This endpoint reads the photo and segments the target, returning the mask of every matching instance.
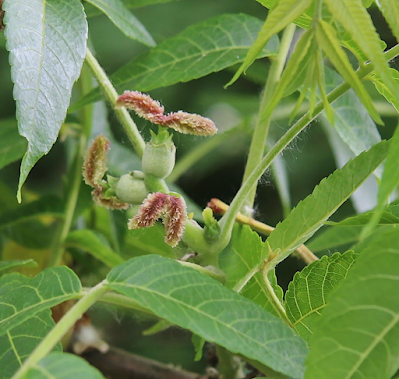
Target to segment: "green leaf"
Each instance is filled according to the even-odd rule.
[[[268,366],[274,370],[295,378],[301,378],[303,374],[303,359],[307,352],[306,344],[288,327],[280,320],[249,300],[244,298],[215,281],[190,268],[182,266],[175,261],[157,256],[143,256],[131,260],[120,266],[113,269],[108,276],[109,286],[116,291],[133,298],[141,305],[161,317],[169,321],[227,349]]]
[[[79,0],[22,0],[17,2],[10,0],[6,0],[3,5],[5,16],[7,48],[10,52],[10,59],[12,79],[14,83],[14,95],[17,105],[17,114],[19,133],[28,140],[28,149],[22,161],[17,198],[21,201],[21,188],[30,170],[41,157],[49,152],[57,137],[69,104],[73,83],[78,79],[85,56],[86,50],[87,26],[83,6]]]
[[[64,353],[54,352],[40,360],[36,366],[28,371],[24,378],[27,379],[69,379],[73,378],[78,379],[104,379],[104,376],[95,368],[82,358],[75,355]]]
[[[396,37],[397,41],[399,41],[399,27],[398,23],[399,17],[399,3],[395,0],[379,0],[376,2],[379,7],[380,10],[392,31],[394,36]]]
[[[374,72],[373,75],[369,76],[369,77],[375,86],[375,87],[380,94],[385,97],[385,99],[393,105],[398,112],[399,112],[399,102],[388,88],[381,79],[380,74],[379,76],[377,72]],[[395,82],[396,82],[399,87],[399,72],[395,69],[391,68],[390,70]]]
[[[329,297],[329,304],[324,313],[310,342],[310,351],[307,361],[306,379],[334,379],[365,378],[382,379],[391,378],[397,370],[399,365],[398,357],[399,353],[398,337],[399,331],[399,305],[397,293],[397,286],[399,275],[399,231],[395,229],[370,243],[367,247],[358,257],[354,266],[349,272],[347,277],[335,291]]]
[[[379,189],[376,208],[372,217],[362,233],[361,238],[363,239],[369,235],[378,223],[379,220],[384,211],[384,206],[389,202],[389,197],[399,183],[399,172],[398,168],[399,160],[399,127],[397,127],[391,142],[384,168],[381,183]]]
[[[55,324],[54,320],[52,319],[50,310],[45,310],[28,319],[23,323],[19,325],[0,337],[0,378],[3,379],[11,378],[21,365],[22,362],[27,358]],[[59,342],[53,350],[62,351],[62,347]]]
[[[399,101],[399,88],[396,83],[389,68],[389,64],[385,60],[381,46],[381,41],[372,22],[371,18],[366,9],[362,4],[361,0],[325,0],[333,16],[341,23],[361,49],[373,64],[376,70],[380,75],[384,83],[390,90],[395,98]]]
[[[264,245],[259,235],[248,226],[244,225],[235,225],[230,244],[220,255],[220,268],[226,275],[227,281],[225,286],[238,292],[261,306],[271,313],[277,315],[268,298],[268,291],[264,284],[261,274],[256,272],[259,271],[259,265],[267,256],[267,250],[264,249]],[[274,289],[281,301],[283,294],[282,289],[277,285],[274,270],[269,273],[269,278],[273,285]],[[252,279],[247,283],[248,277]]]
[[[123,3],[125,7],[132,9],[143,7],[150,5],[169,2],[175,0],[122,0]],[[85,8],[86,14],[88,18],[100,15],[102,12],[97,8],[90,5],[85,5]]]
[[[268,114],[274,110],[284,95],[292,93],[302,84],[306,74],[304,72],[301,76],[301,72],[308,66],[309,54],[314,38],[313,30],[309,30],[302,35],[296,46],[294,51],[290,57],[281,77],[280,81],[279,81],[272,98],[264,112]],[[291,87],[295,81],[295,90]],[[298,77],[302,81],[298,83]]]
[[[15,267],[24,266],[33,266],[33,267],[37,266],[37,263],[32,259],[29,259],[25,260],[20,260],[4,261],[0,261],[0,272],[3,271],[8,270]]]
[[[81,285],[79,280],[72,270],[64,266],[44,270],[37,276],[31,279],[19,274],[10,274],[2,276],[0,280],[0,335],[4,334],[8,331],[45,309],[49,308],[66,300],[77,297],[81,291]]]
[[[331,105],[334,112],[334,124],[332,125],[342,139],[349,147],[352,152],[357,156],[362,152],[369,149],[374,145],[381,141],[381,138],[378,129],[365,108],[353,90],[350,90],[336,100]],[[342,83],[342,77],[334,71],[326,67],[325,69],[326,83],[326,89],[328,93]]]
[[[200,361],[202,359],[203,353],[203,349],[206,341],[201,337],[195,334],[193,334],[191,340],[192,343],[195,351],[195,356],[194,360],[196,361]]]
[[[344,254],[336,253],[330,257],[324,256],[319,260],[304,268],[301,272],[297,272],[291,282],[285,295],[285,304],[288,318],[291,322],[294,329],[301,337],[308,341],[313,333],[318,322],[327,304],[328,295],[346,276],[349,270],[355,261],[357,254],[350,251]]]
[[[274,260],[275,264],[286,258],[291,252],[310,238],[323,224],[349,197],[362,183],[381,163],[385,158],[387,154],[389,145],[386,141],[382,141],[346,164],[341,170],[337,170],[327,178],[323,179],[320,183],[314,190],[312,194],[298,204],[284,221],[278,224],[276,228],[270,235],[267,242],[271,250],[278,255]]]
[[[52,215],[58,217],[64,217],[64,205],[61,199],[57,197],[53,196],[45,196],[37,200],[36,200],[26,204],[20,205],[14,209],[8,210],[0,214],[0,228],[2,228],[16,224],[25,221],[32,219],[32,218],[44,215]]]
[[[147,53],[143,54],[120,69],[110,77],[117,90],[132,89],[143,91],[149,91],[153,89],[168,86],[176,83],[190,81],[224,69],[243,60],[246,53],[253,43],[262,25],[261,21],[253,17],[243,14],[225,14],[204,21],[189,27],[177,35],[164,41]],[[70,112],[74,111],[85,105],[101,99],[101,92],[97,89],[87,95],[70,108]],[[277,54],[279,44],[278,38],[274,37],[260,54],[258,58]]]
[[[309,7],[313,0],[280,0],[276,6],[270,12],[255,42],[249,51],[243,63],[227,85],[228,86],[234,83],[238,78],[258,57],[265,45],[267,44],[271,37],[279,32],[298,17]]]
[[[89,253],[109,267],[111,268],[116,266],[124,262],[124,259],[116,253],[99,238],[93,231],[89,230],[77,230],[69,233],[65,242],[65,247],[73,247],[81,249]]]
[[[0,169],[13,162],[23,157],[26,150],[26,140],[18,134],[17,124],[16,120],[13,118],[0,121]]]
[[[320,46],[338,71],[357,93],[360,99],[370,114],[377,123],[383,124],[381,119],[372,102],[371,98],[353,69],[347,56],[341,47],[335,31],[332,26],[323,20],[319,20],[316,29],[316,36]]]
[[[106,14],[113,23],[128,37],[134,40],[136,40],[148,46],[155,46],[156,44],[152,37],[146,29],[134,15],[129,11],[121,0],[85,0],[99,9]]]

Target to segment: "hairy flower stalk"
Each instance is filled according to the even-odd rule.
[[[107,170],[106,162],[107,158],[107,154],[110,147],[110,142],[104,135],[98,135],[89,148],[84,158],[83,169],[83,176],[85,183],[94,188],[92,195],[94,201],[101,206],[108,209],[129,209],[129,204],[120,201],[117,197],[106,195],[107,185],[103,178]]]
[[[149,96],[138,91],[126,91],[118,97],[116,104],[117,107],[125,107],[135,111],[138,115],[154,124],[171,128],[183,134],[189,134],[201,136],[208,136],[213,135],[218,131],[213,121],[208,118],[202,116],[181,111],[164,114],[164,108],[158,101],[154,100]]]
[[[153,226],[158,219],[162,218],[166,230],[165,239],[166,243],[173,247],[176,246],[183,236],[185,225],[187,218],[186,204],[183,198],[159,192],[155,192],[148,195],[141,206],[136,216],[129,220],[128,227],[130,229],[144,228]]]

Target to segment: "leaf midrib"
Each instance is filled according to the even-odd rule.
[[[169,297],[159,292],[152,291],[144,287],[139,286],[130,284],[125,282],[123,283],[110,282],[110,286],[119,286],[123,288],[126,287],[139,290],[153,294],[180,305],[183,308],[187,308],[198,313],[205,317],[222,326],[226,327],[236,334],[238,334],[261,348],[266,348],[270,355],[275,354],[283,360],[289,363],[296,368],[300,368],[290,360],[284,356],[279,355],[276,351],[269,348],[268,349],[266,345],[272,342],[276,342],[283,339],[279,338],[279,339],[270,340],[266,342],[262,345],[257,341],[228,324],[223,323],[208,313],[206,313],[201,310],[179,300],[174,298]],[[292,339],[293,336],[286,339]],[[260,322],[265,320],[259,319]],[[214,302],[216,300],[211,300]]]

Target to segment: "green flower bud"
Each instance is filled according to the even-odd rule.
[[[114,187],[116,196],[123,202],[134,204],[141,204],[143,200],[147,197],[148,193],[144,181],[142,177],[142,173],[138,172],[131,172],[133,173],[123,175],[119,180]]]
[[[176,149],[174,144],[172,141],[172,136],[168,132],[161,130],[158,135],[152,134],[152,138],[150,142],[146,144],[142,159],[142,166],[145,173],[160,179],[166,178],[173,170],[175,163],[175,155]]]

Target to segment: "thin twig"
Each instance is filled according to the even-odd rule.
[[[248,225],[254,230],[260,233],[268,236],[275,228],[273,227],[258,221],[250,217],[245,216],[239,212],[236,216],[236,221],[241,224]],[[318,260],[319,258],[313,253],[304,245],[300,245],[296,250],[298,257],[302,260],[307,264],[311,264],[313,262]],[[216,214],[224,215],[230,207],[227,204],[218,199],[212,199],[208,205]]]
[[[189,372],[143,357],[112,347],[106,353],[102,353],[97,350],[91,350],[86,352],[81,356],[85,359],[92,365],[101,371],[107,378],[114,379],[189,379],[208,379],[207,375],[204,376],[196,373]]]

